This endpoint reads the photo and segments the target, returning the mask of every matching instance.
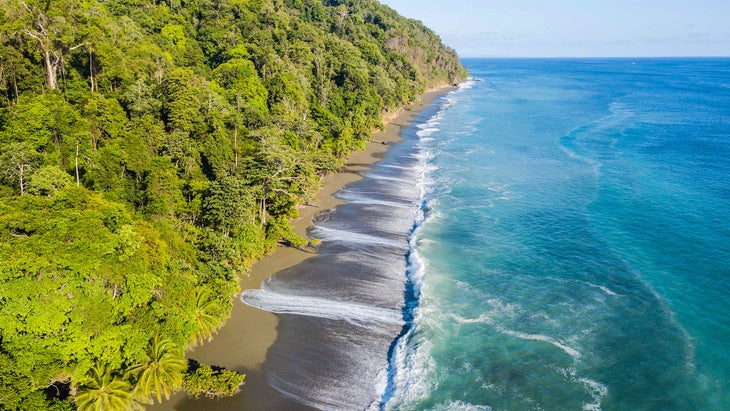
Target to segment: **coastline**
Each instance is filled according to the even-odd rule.
[[[273,393],[261,372],[261,368],[266,359],[267,352],[277,338],[278,316],[234,300],[231,317],[212,340],[189,352],[188,357],[204,363],[220,366],[246,374],[246,382],[236,396],[219,400],[197,399],[187,398],[184,393],[179,393],[169,400],[148,408],[154,410],[196,410],[202,407],[213,410],[268,409],[288,408],[292,405],[272,403]],[[421,95],[420,100],[384,118],[384,129],[376,132],[371,141],[367,142],[365,150],[352,153],[339,172],[325,176],[313,204],[301,206],[297,220],[293,222],[293,229],[299,235],[305,237],[315,214],[334,207],[342,202],[332,196],[346,185],[362,178],[360,174],[382,158],[391,145],[399,141],[401,129],[410,125],[422,110],[430,106],[436,98],[454,89],[451,85],[430,90]],[[248,274],[240,280],[240,290],[257,289],[264,280],[278,272],[301,263],[314,255],[291,247],[278,246],[274,252],[254,264]]]

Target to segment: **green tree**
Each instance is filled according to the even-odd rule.
[[[100,147],[105,142],[109,142],[115,140],[124,136],[127,120],[123,110],[115,98],[111,97],[109,98],[97,93],[93,93],[86,102],[83,109],[83,117],[87,120],[90,133],[90,145],[93,152],[97,152]]]
[[[14,44],[3,44],[0,41],[0,89],[5,96],[5,100],[3,106],[16,103],[22,91],[35,88],[40,89],[43,83],[43,76],[35,76],[34,70],[37,68],[24,58],[23,49]],[[0,23],[0,30],[2,30],[2,23]],[[0,34],[0,39],[2,38],[2,34]]]
[[[153,84],[147,82],[139,77],[136,81],[126,88],[122,96],[121,100],[126,103],[127,109],[131,117],[141,117],[146,114],[155,115],[159,113],[163,103],[155,96],[155,88]]]
[[[29,180],[32,172],[38,167],[42,160],[42,156],[34,150],[30,144],[21,142],[22,143],[12,143],[4,147],[2,155],[0,155],[0,178],[8,184],[18,187],[20,195],[24,195],[27,189]]]
[[[37,389],[27,376],[17,369],[16,359],[4,352],[0,352],[0,409],[7,410],[14,410],[21,409],[22,405],[32,402],[28,399],[33,396]]]
[[[267,104],[268,92],[261,81],[252,62],[242,58],[233,58],[218,66],[212,73],[213,79],[224,89],[223,94],[235,109],[243,113],[243,117],[248,125],[255,126],[261,125],[268,116],[268,108]]]
[[[162,108],[164,118],[169,129],[173,130],[177,130],[187,134],[194,133],[200,126],[200,112],[201,102],[199,98],[199,91],[192,86],[193,81],[199,81],[190,70],[180,69],[175,69],[167,75],[163,83],[163,91],[166,98]]]
[[[133,398],[131,390],[131,386],[129,382],[109,371],[104,365],[99,364],[91,369],[91,374],[87,380],[82,386],[74,397],[74,401],[80,411],[115,411],[138,410],[143,409]]]
[[[203,157],[203,171],[208,175],[211,180],[215,180],[222,179],[235,169],[235,154],[231,139],[227,132],[225,125],[219,119],[211,120],[211,130],[207,133],[206,138],[201,147],[201,153]]]
[[[218,330],[222,324],[220,302],[214,299],[211,294],[210,289],[201,286],[196,289],[195,296],[195,321],[197,326],[198,332],[195,338],[195,344],[202,344],[205,340],[210,341]]]
[[[235,395],[240,390],[240,386],[244,383],[245,375],[218,367],[214,368],[208,365],[202,364],[198,364],[195,360],[190,360],[194,368],[194,372],[188,372],[185,376],[184,383],[184,387],[188,394],[196,398],[203,396],[216,399],[222,397]]]
[[[145,192],[143,202],[144,210],[151,215],[170,216],[174,216],[184,202],[181,191],[182,184],[171,161],[164,157],[154,157],[152,163],[151,167],[143,183]]]
[[[9,109],[0,136],[0,143],[21,142],[31,144],[35,151],[46,155],[46,163],[56,165],[64,169],[70,170],[76,166],[77,154],[78,147],[82,156],[90,152],[89,148],[91,141],[88,124],[81,116],[78,109],[65,100],[59,92],[53,92],[31,98],[27,96],[21,96],[18,102]]]
[[[224,236],[235,235],[247,225],[256,223],[256,200],[254,190],[241,179],[236,177],[226,177],[218,181],[212,183],[204,195],[202,203],[202,214],[204,223],[221,232]]]
[[[260,136],[261,140],[260,152],[248,159],[241,172],[257,189],[260,223],[262,227],[266,222],[267,215],[270,211],[275,215],[286,215],[290,213],[296,203],[300,200],[308,200],[315,191],[319,184],[319,177],[308,155],[303,155],[286,145],[279,143],[275,130],[260,130],[265,134]]]
[[[2,0],[2,6],[8,13],[16,32],[25,36],[35,44],[41,56],[45,72],[47,87],[51,90],[58,88],[58,74],[63,64],[65,54],[84,45],[83,31],[78,30],[85,26],[84,21],[86,16],[83,3],[79,0],[60,0],[50,1],[28,0]]]
[[[130,374],[138,374],[135,388],[136,394],[143,398],[155,397],[160,403],[163,397],[169,399],[170,395],[183,386],[183,374],[187,368],[187,363],[183,358],[181,350],[169,339],[156,334],[149,343],[147,354],[144,361],[130,368]]]
[[[73,184],[73,180],[71,176],[63,170],[56,166],[49,165],[42,167],[32,175],[28,184],[29,188],[28,191],[33,194],[47,196],[51,196],[59,191],[71,186]]]

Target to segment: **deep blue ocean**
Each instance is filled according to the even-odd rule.
[[[322,239],[319,256],[267,280],[260,290],[246,291],[242,300],[280,315],[279,335],[263,368],[271,386],[292,402],[288,408],[416,410],[730,410],[730,59],[465,59],[472,78],[436,102],[413,125],[402,130],[403,140],[359,182],[347,186],[337,195],[347,203],[320,214],[310,235]]]
[[[730,410],[730,59],[465,60],[473,78],[446,98],[439,113],[418,125],[421,155],[428,159],[424,195],[425,220],[413,234],[410,266],[420,293],[411,331],[400,341],[395,360],[394,388],[385,408],[395,410],[600,410]]]

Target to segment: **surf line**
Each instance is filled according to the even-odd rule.
[[[405,344],[415,328],[415,311],[419,305],[420,299],[420,277],[424,268],[418,256],[416,236],[418,230],[426,219],[427,209],[427,201],[423,200],[419,212],[410,231],[408,240],[409,244],[409,250],[406,254],[406,279],[404,293],[404,304],[402,308],[402,319],[404,324],[399,334],[395,338],[388,349],[388,368],[386,385],[378,406],[379,410],[384,411],[387,404],[394,394],[396,387],[395,379],[398,372],[398,349],[406,349]]]
[[[405,267],[404,302],[402,309],[402,319],[404,324],[400,332],[393,340],[388,351],[388,360],[386,380],[385,386],[379,400],[374,400],[367,409],[373,409],[377,407],[380,411],[385,411],[387,404],[392,398],[397,388],[396,379],[399,371],[406,372],[405,368],[399,370],[399,354],[402,350],[404,359],[407,355],[407,344],[416,327],[415,316],[420,303],[420,296],[425,266],[419,255],[417,237],[418,232],[428,219],[430,212],[428,191],[425,186],[429,149],[424,149],[423,144],[433,132],[437,132],[441,129],[434,128],[435,124],[455,101],[448,96],[461,90],[469,81],[461,84],[459,88],[444,95],[438,104],[436,112],[424,122],[419,124],[413,123],[415,127],[420,129],[416,134],[416,152],[420,158],[421,175],[420,179],[421,189],[420,197],[421,203],[408,236],[408,250],[405,256]],[[426,136],[423,132],[424,127],[430,130]]]

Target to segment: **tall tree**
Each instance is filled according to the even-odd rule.
[[[2,155],[0,155],[0,177],[6,181],[18,186],[21,196],[25,194],[31,172],[35,170],[41,162],[42,158],[29,143],[21,142],[19,143],[12,143],[4,147]]]
[[[210,341],[222,323],[220,316],[221,307],[219,302],[213,298],[209,289],[200,286],[196,291],[195,308],[195,320],[199,330],[195,340],[196,344],[202,344],[205,340]]]
[[[225,236],[236,235],[248,224],[255,224],[256,212],[256,202],[254,190],[239,177],[225,177],[219,181],[213,182],[205,193],[202,202],[202,210],[204,214],[204,223],[218,230]]]
[[[131,373],[139,373],[138,380],[135,389],[138,395],[143,398],[154,396],[160,403],[163,397],[168,399],[172,393],[182,387],[183,374],[187,368],[187,363],[183,358],[181,350],[169,339],[156,334],[149,343],[146,360],[131,368]]]
[[[223,93],[233,107],[235,107],[236,111],[241,112],[246,123],[251,126],[260,126],[268,116],[267,98],[268,100],[268,92],[262,83],[251,61],[243,58],[235,58],[227,61],[219,66],[213,71],[212,76],[219,85],[223,87]]]
[[[13,22],[16,32],[31,39],[35,43],[43,62],[48,90],[58,89],[58,77],[59,71],[65,62],[64,58],[66,53],[84,46],[83,32],[85,13],[83,9],[84,2],[77,0],[2,0],[2,5],[7,11],[10,18]]]
[[[319,183],[319,176],[316,171],[308,153],[299,153],[290,147],[280,142],[283,136],[274,129],[262,129],[258,135],[261,140],[260,152],[249,158],[240,173],[257,189],[260,222],[262,226],[266,224],[267,214],[272,211],[277,215],[284,215],[290,212],[295,202],[308,200]]]

